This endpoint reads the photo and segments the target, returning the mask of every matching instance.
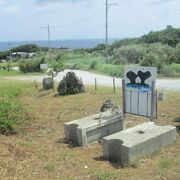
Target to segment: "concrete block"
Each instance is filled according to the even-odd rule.
[[[80,146],[84,146],[88,144],[96,142],[100,139],[106,136],[120,131],[124,129],[124,115],[121,113],[113,113],[109,111],[105,112],[80,119],[69,122],[64,124],[64,131],[66,140],[71,141],[75,144],[79,145]]]
[[[154,152],[161,149],[162,148],[174,143],[176,140],[176,128],[172,126],[158,126],[153,123],[155,122],[147,122],[149,123],[144,123],[136,126],[111,135],[103,138],[103,157],[104,157],[109,160],[120,162],[122,164],[132,163],[133,162],[139,158],[143,156],[151,155]]]

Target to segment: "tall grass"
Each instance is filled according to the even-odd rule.
[[[104,64],[104,57],[100,56],[89,55],[85,54],[85,55],[80,54],[82,55],[77,54],[76,56],[76,54],[72,55],[72,53],[70,57],[69,55],[66,65],[66,68],[72,69],[76,69],[87,70],[96,69],[96,66],[99,64]]]
[[[20,101],[19,102],[18,98],[25,90],[31,86],[26,83],[20,82],[6,81],[1,79],[0,88],[0,133],[8,135],[6,134],[9,134],[15,132],[15,129],[23,123],[30,118],[27,116],[27,112]]]
[[[100,73],[110,75],[110,76],[123,77],[124,67],[126,65],[122,65],[106,64],[105,61],[105,57],[101,56],[103,55],[86,54],[88,53],[82,54],[73,54],[73,53],[67,58],[66,68],[78,70],[86,70]],[[180,64],[175,64],[161,64],[160,71],[160,76],[169,77],[180,77]]]
[[[17,102],[18,101],[13,101],[9,99],[5,98],[1,98],[0,101],[0,133],[4,134],[8,134],[14,132],[15,128],[17,128],[18,125],[22,124],[25,120],[26,119],[25,112],[26,112],[24,108],[21,103]]]
[[[163,76],[168,77],[180,77],[180,64],[178,64],[172,63],[174,64],[166,65],[165,64],[163,65],[162,66],[160,70],[160,74]]]
[[[9,72],[6,70],[0,70],[0,77],[3,76],[14,76],[23,75],[23,73],[19,71],[9,71]]]
[[[94,54],[86,54],[82,55],[82,54],[75,55],[71,54],[68,59],[66,64],[66,68],[72,69],[79,70],[79,69],[84,70],[94,71],[99,73],[106,74],[112,76],[122,77],[123,75],[123,65],[118,65],[106,64],[105,61],[105,57],[98,55],[95,56]]]
[[[31,87],[33,87],[33,84],[31,83],[27,83],[19,81],[15,81],[11,80],[0,79],[1,83],[0,84],[0,97],[10,98],[11,99],[19,96],[23,92]]]
[[[123,77],[124,67],[123,65],[119,65],[105,64],[100,64],[102,65],[98,65],[96,69],[97,71],[111,76],[122,77]]]

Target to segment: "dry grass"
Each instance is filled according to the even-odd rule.
[[[50,92],[36,91],[27,92],[20,96],[20,100],[33,114],[34,120],[21,130],[18,135],[10,136],[6,136],[0,135],[0,140],[1,144],[0,149],[0,179],[84,179],[109,179],[126,179],[130,180],[139,179],[146,179],[150,180],[157,179],[167,179],[178,180],[180,176],[180,137],[177,135],[177,142],[173,145],[164,149],[150,157],[145,157],[139,160],[135,163],[125,168],[123,168],[115,164],[112,164],[102,159],[102,148],[101,144],[94,144],[87,147],[73,147],[72,145],[65,143],[64,138],[63,123],[98,112],[100,107],[105,100],[109,97],[115,100],[117,104],[121,105],[121,95],[118,91],[115,95],[110,88],[100,88],[95,93],[92,87],[88,87],[86,93],[69,96],[55,96]],[[174,122],[174,120],[180,118],[180,93],[168,93],[168,99],[158,103],[158,112],[159,116],[156,123],[165,125],[169,124],[174,125],[180,125],[180,122]],[[129,127],[148,120],[141,117],[138,117],[127,115],[127,126]]]

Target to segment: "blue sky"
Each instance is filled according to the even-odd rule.
[[[51,27],[51,39],[82,39],[105,38],[105,0],[27,0],[29,1],[21,0],[0,0],[0,20],[1,24],[0,29],[0,41],[45,40],[47,39],[47,31],[39,27],[45,26],[49,23]],[[180,27],[180,0],[109,0],[109,3],[113,3],[118,2],[118,6],[111,6],[109,9],[109,38],[116,38],[135,37],[140,36],[152,30],[154,31],[164,29],[167,25],[171,25],[175,27]]]

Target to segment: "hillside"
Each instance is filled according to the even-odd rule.
[[[150,31],[149,33],[138,38],[126,38],[119,41],[117,41],[110,47],[115,48],[125,45],[128,45],[144,43],[150,44],[155,43],[159,43],[166,44],[172,47],[176,47],[177,44],[180,43],[180,28],[173,28],[172,26],[168,25],[166,28],[166,29],[159,31]]]

